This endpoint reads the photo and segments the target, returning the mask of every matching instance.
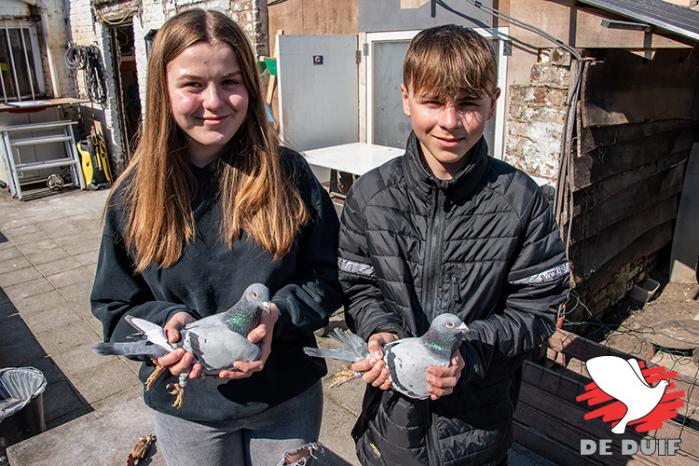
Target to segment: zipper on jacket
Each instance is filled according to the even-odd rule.
[[[434,208],[427,239],[424,262],[422,296],[422,302],[425,306],[424,310],[428,321],[432,319],[439,300],[439,285],[441,280],[440,273],[441,265],[442,233],[444,220],[443,203],[444,195],[440,189],[434,189],[435,195]]]
[[[450,277],[451,281],[453,300],[456,303],[461,303],[462,299],[460,290],[456,275],[452,274]]]

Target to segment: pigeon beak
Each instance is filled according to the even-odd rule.
[[[463,323],[457,327],[458,330],[464,334],[466,334],[469,330],[468,326],[464,323]]]

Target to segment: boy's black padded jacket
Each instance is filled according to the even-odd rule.
[[[102,321],[105,340],[124,341],[137,331],[123,319],[126,314],[164,325],[175,312],[185,311],[200,319],[224,311],[238,301],[246,287],[253,283],[263,283],[271,290],[272,300],[281,312],[275,327],[271,353],[263,370],[243,380],[220,380],[214,377],[192,380],[187,384],[182,409],[172,408],[173,398],[166,389],[167,384],[178,382],[167,370],[156,381],[151,390],[144,393],[145,403],[157,411],[197,422],[219,422],[253,415],[302,393],[318,381],[326,372],[325,361],[304,355],[303,346],[315,346],[314,330],[327,324],[329,315],[341,305],[341,290],[337,278],[337,237],[339,222],[330,198],[314,176],[302,156],[283,148],[280,157],[286,173],[295,183],[311,217],[299,231],[289,253],[276,260],[244,232],[230,249],[221,238],[222,209],[218,188],[217,162],[202,168],[190,165],[196,191],[192,204],[195,226],[195,238],[186,243],[181,257],[175,265],[164,269],[152,264],[141,273],[133,273],[134,254],[124,246],[125,209],[121,201],[123,189],[113,194],[107,208],[99,262],[91,296],[92,312]],[[153,372],[153,364],[147,362],[141,366],[140,377],[143,382]]]
[[[360,460],[365,465],[435,465],[496,464],[505,460],[511,440],[511,425],[523,360],[553,332],[557,308],[564,298],[568,283],[568,265],[556,223],[545,197],[531,178],[509,165],[488,155],[484,138],[472,150],[467,165],[451,181],[438,180],[424,168],[416,135],[410,134],[405,154],[360,177],[349,192],[341,219],[338,262],[348,325],[364,339],[379,331],[397,332],[401,337],[423,335],[434,316],[447,312],[458,314],[471,329],[460,350],[467,365],[453,393],[435,401],[410,399],[391,390],[384,392],[367,385],[362,414],[353,431]]]

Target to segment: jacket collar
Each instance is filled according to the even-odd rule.
[[[480,139],[470,152],[467,164],[450,180],[441,180],[430,173],[421,159],[421,148],[415,133],[411,132],[407,144],[403,164],[405,174],[414,189],[427,197],[435,189],[444,190],[448,195],[460,198],[464,198],[471,194],[475,189],[479,187],[489,165],[488,148],[484,136]]]

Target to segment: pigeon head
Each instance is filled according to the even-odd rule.
[[[423,337],[426,345],[431,349],[441,354],[450,356],[456,348],[461,342],[468,329],[468,328],[458,316],[448,313],[437,316],[432,322],[429,329]]]
[[[264,311],[269,312],[269,290],[264,284],[256,283],[247,287],[239,301],[231,308],[226,312],[225,321],[230,329],[242,335],[246,336],[253,328],[259,324],[261,313]]]

